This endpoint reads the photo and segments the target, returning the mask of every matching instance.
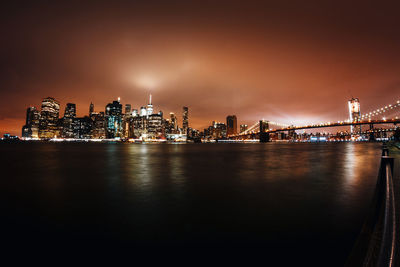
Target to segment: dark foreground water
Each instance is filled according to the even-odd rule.
[[[145,249],[153,251],[162,250],[181,251],[195,247],[203,259],[219,253],[225,253],[227,262],[234,261],[236,256],[243,255],[264,259],[264,265],[277,266],[342,266],[354,243],[369,207],[377,177],[381,144],[366,143],[312,144],[193,144],[171,145],[32,143],[0,144],[1,160],[0,198],[1,217],[0,226],[1,242],[11,251],[45,250],[57,248],[72,257],[77,249],[109,251],[130,250],[130,254]]]

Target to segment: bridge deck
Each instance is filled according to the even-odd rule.
[[[400,124],[400,119],[398,118],[394,118],[396,119],[374,120],[365,120],[357,122],[347,122],[329,123],[316,125],[294,126],[283,128],[267,130],[266,128],[265,132],[268,133],[274,133],[286,131],[293,131],[311,129],[324,128],[341,127],[345,127],[361,125],[365,125],[388,124]],[[258,125],[256,124],[251,127],[254,131],[252,130],[248,130],[244,132],[234,135],[229,136],[233,138],[249,135],[254,134],[259,134],[260,130]]]
[[[267,132],[271,133],[284,131],[295,130],[313,129],[318,128],[340,127],[349,126],[363,125],[380,124],[396,124],[400,123],[400,119],[389,119],[387,120],[375,120],[367,121],[353,122],[335,123],[320,125],[315,125],[296,127],[291,127],[279,129],[276,129],[268,131]]]

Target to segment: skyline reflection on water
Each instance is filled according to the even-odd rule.
[[[2,217],[3,234],[12,244],[15,237],[22,239],[26,245],[38,240],[66,246],[78,240],[80,245],[97,246],[175,247],[192,247],[234,249],[262,248],[271,261],[283,257],[286,250],[290,249],[294,259],[287,259],[287,263],[305,263],[309,266],[318,266],[319,260],[328,258],[332,261],[324,265],[339,266],[343,264],[354,243],[369,207],[377,177],[380,155],[380,143],[362,143],[290,144],[286,143],[250,144],[206,144],[162,145],[104,144],[22,143],[18,144],[1,144],[2,168],[10,175],[3,176],[0,182]]]

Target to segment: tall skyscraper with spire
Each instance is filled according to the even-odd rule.
[[[91,117],[94,112],[94,105],[91,101],[89,109],[89,116]]]
[[[152,96],[150,93],[149,100],[149,104],[147,106],[147,116],[149,116],[153,114],[153,109],[152,100]]]

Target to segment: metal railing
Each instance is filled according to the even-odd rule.
[[[382,154],[377,183],[370,211],[351,254],[345,266],[366,266],[393,267],[396,262],[395,256],[396,242],[396,214],[393,178],[393,174],[394,158],[389,157],[389,150],[384,143],[382,150]]]

